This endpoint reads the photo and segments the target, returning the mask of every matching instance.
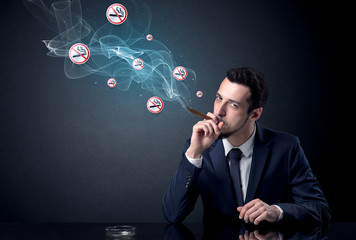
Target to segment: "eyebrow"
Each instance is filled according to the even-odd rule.
[[[241,103],[238,101],[232,99],[228,99],[228,101],[236,104],[240,106],[241,106]],[[216,96],[218,96],[222,98],[221,93],[220,95],[217,91]]]

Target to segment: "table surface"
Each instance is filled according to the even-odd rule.
[[[12,239],[41,240],[59,239],[72,240],[91,240],[110,239],[106,237],[106,227],[116,225],[130,225],[136,227],[135,237],[118,237],[114,240],[124,239],[141,240],[165,239],[169,240],[180,239],[237,239],[239,234],[244,234],[250,237],[244,239],[282,239],[280,238],[287,239],[356,239],[356,222],[351,223],[332,223],[326,234],[322,233],[322,229],[317,227],[313,229],[303,230],[299,229],[294,231],[289,229],[285,233],[283,229],[277,230],[259,229],[243,230],[242,233],[238,233],[228,228],[215,231],[215,227],[210,227],[204,231],[204,226],[200,223],[172,224],[162,223],[130,223],[126,224],[118,223],[0,223],[0,239],[8,240]],[[257,238],[252,238],[253,235]]]

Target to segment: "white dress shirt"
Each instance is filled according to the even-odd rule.
[[[228,154],[233,148],[237,148],[240,149],[242,153],[241,158],[239,162],[240,175],[240,179],[242,188],[241,188],[244,201],[245,201],[246,197],[247,190],[250,173],[254,143],[256,128],[255,128],[253,133],[249,139],[244,143],[238,147],[233,146],[227,139],[222,139],[223,144],[225,152],[225,156],[226,158]],[[229,161],[229,167],[230,165],[230,159]]]

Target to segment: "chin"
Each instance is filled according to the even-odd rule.
[[[231,136],[231,135],[235,133],[236,132],[222,132],[220,135],[221,138],[227,138]]]

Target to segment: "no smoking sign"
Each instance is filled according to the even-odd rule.
[[[109,22],[115,25],[119,25],[123,23],[124,23],[127,18],[128,13],[125,7],[121,4],[116,3],[109,6],[106,12],[106,16]]]
[[[186,79],[186,78],[188,74],[187,70],[185,70],[187,69],[181,66],[179,66],[177,67],[173,70],[173,75],[175,79],[181,81],[185,79]]]
[[[117,81],[113,78],[111,78],[107,80],[107,84],[110,88],[114,88],[117,84]]]
[[[152,113],[156,114],[162,111],[164,106],[163,100],[161,98],[154,96],[155,97],[151,97],[147,102],[147,109]]]
[[[69,56],[71,61],[76,64],[83,64],[88,61],[90,54],[89,48],[85,45],[81,43],[77,43],[72,46],[69,51]]]
[[[136,58],[135,60],[134,58],[132,65],[134,69],[139,70],[143,69],[144,65],[144,61],[142,59],[138,58]]]

